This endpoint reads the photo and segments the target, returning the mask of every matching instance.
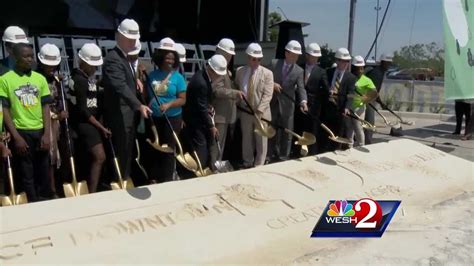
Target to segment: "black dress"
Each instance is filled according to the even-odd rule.
[[[96,81],[88,78],[84,72],[76,68],[73,72],[69,90],[69,107],[72,127],[77,132],[79,141],[85,145],[88,150],[98,144],[102,143],[102,138],[99,129],[97,128],[89,122],[89,118],[93,116],[99,121],[101,117],[101,112],[99,108],[99,88],[96,84]]]

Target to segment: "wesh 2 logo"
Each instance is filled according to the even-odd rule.
[[[402,201],[386,200],[377,201],[367,198],[356,200],[330,200],[325,210],[316,225],[312,233],[311,237],[381,237],[391,220],[401,202]]]

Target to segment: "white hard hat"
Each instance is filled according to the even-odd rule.
[[[140,37],[139,26],[137,22],[135,20],[131,19],[124,19],[120,24],[117,29],[117,31],[127,38],[130,39],[139,39]]]
[[[179,43],[175,43],[175,47],[176,51],[177,52],[179,57],[179,61],[182,63],[186,62],[186,51],[185,47],[181,44]]]
[[[217,45],[217,49],[218,48],[229,54],[234,55],[235,55],[235,47],[234,42],[230,39],[226,38],[222,38]]]
[[[246,53],[250,56],[257,58],[262,58],[263,56],[263,54],[261,46],[257,43],[252,43],[250,44],[249,44],[246,50]]]
[[[393,55],[387,54],[382,54],[380,58],[380,61],[393,62]]]
[[[175,51],[176,51],[175,44],[175,43],[171,38],[167,37],[165,38],[163,38],[159,43],[158,49],[164,50]]]
[[[301,46],[299,42],[295,40],[290,40],[285,47],[285,51],[286,50],[295,54],[301,55],[302,54],[302,50]]]
[[[340,48],[336,51],[335,56],[335,58],[342,60],[346,60],[347,61],[351,60],[351,56],[349,52],[346,48]]]
[[[78,53],[79,58],[88,64],[92,66],[99,66],[103,64],[103,61],[101,49],[95,44],[93,43],[85,43],[81,48]]]
[[[142,47],[141,43],[139,39],[137,39],[136,42],[134,49],[132,51],[128,52],[128,55],[138,55],[140,52]]]
[[[41,63],[45,65],[51,66],[55,66],[59,65],[61,61],[61,57],[59,48],[55,45],[54,44],[46,43],[41,48],[39,53],[38,54],[38,58]]]
[[[317,57],[322,57],[321,50],[320,46],[316,43],[311,43],[307,45],[306,49],[306,53],[312,56]]]
[[[352,58],[352,65],[357,67],[361,67],[365,66],[364,58],[362,56],[358,55]]]
[[[217,54],[216,54],[212,56],[208,61],[209,66],[219,75],[225,75],[227,72],[227,62],[224,56]]]
[[[10,26],[5,29],[2,39],[2,41],[6,42],[15,43],[26,43],[28,44],[29,42],[25,33],[20,27],[16,26]]]

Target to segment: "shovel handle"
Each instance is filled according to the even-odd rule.
[[[77,184],[77,181],[75,169],[75,164],[74,157],[72,156],[70,156],[69,161],[70,159],[71,170],[73,182],[75,184]]]

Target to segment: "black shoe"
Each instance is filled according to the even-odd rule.
[[[460,131],[455,131],[451,134],[454,135],[460,135]]]

